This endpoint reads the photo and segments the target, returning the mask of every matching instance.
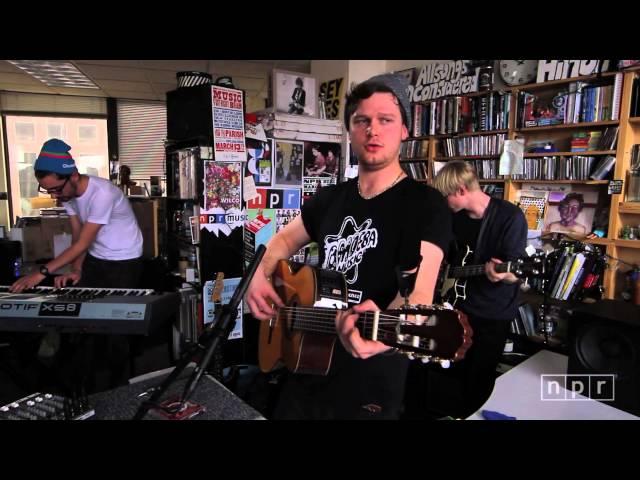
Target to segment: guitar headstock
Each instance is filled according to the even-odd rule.
[[[519,278],[526,278],[542,276],[544,272],[544,267],[545,257],[541,254],[535,254],[526,258],[520,258],[509,262],[509,269],[508,271],[514,274]]]
[[[216,278],[213,290],[211,296],[211,301],[215,304],[219,304],[222,300],[222,294],[224,283],[224,272],[218,272]]]
[[[362,330],[365,336],[376,339],[387,345],[395,348],[407,355],[412,359],[420,359],[423,363],[432,362],[439,362],[444,368],[448,367],[450,363],[463,359],[465,354],[471,343],[472,330],[464,313],[437,305],[411,305],[400,309],[384,311],[379,314],[377,332],[373,331],[375,323],[365,325]]]

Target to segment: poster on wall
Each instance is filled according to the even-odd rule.
[[[227,235],[234,229],[243,225],[246,215],[242,212],[241,189],[241,180],[242,162],[224,162],[204,161],[204,207],[199,217],[200,229],[204,228],[217,235],[221,231]]]
[[[266,244],[274,235],[292,222],[301,212],[299,208],[272,209],[247,209],[247,221],[244,234],[245,249],[252,254],[250,256],[251,259],[259,245]],[[304,247],[289,258],[293,261],[304,263],[305,255],[305,249]]]
[[[325,119],[339,119],[340,104],[341,98],[343,98],[342,90],[343,82],[343,78],[340,78],[324,82],[320,85],[319,94],[319,98],[324,102]]]
[[[295,218],[301,214],[301,209],[275,209],[276,227],[276,233],[283,229],[292,222]],[[304,247],[290,257],[290,260],[296,262],[301,263],[305,263],[305,255],[306,247]]]
[[[264,245],[276,234],[276,223],[275,210],[271,209],[257,208],[247,208],[247,220],[244,226],[244,241],[245,263],[248,265],[251,261],[257,249],[260,245]]]
[[[247,172],[253,176],[255,186],[271,186],[273,181],[273,172],[272,155],[273,151],[272,144],[272,140],[262,142],[255,140],[247,140],[247,159],[246,168]]]
[[[555,80],[565,79],[594,74],[598,72],[606,72],[609,68],[609,60],[539,60],[538,63],[537,77],[536,82],[538,83]]]
[[[336,143],[312,142],[304,142],[304,168],[303,191],[303,199],[305,200],[315,194],[318,188],[338,183],[337,178],[340,170],[341,160],[341,145]]]
[[[592,231],[596,208],[598,201],[598,191],[590,189],[578,187],[569,187],[562,190],[552,191],[549,193],[548,204],[548,211],[545,218],[544,227],[544,232],[555,232],[564,233],[578,238],[583,237]]]
[[[475,62],[471,60],[451,60],[453,61],[435,62],[421,67],[414,83],[409,86],[409,96],[411,101],[417,102],[437,99],[444,96],[469,94],[478,90],[478,72],[475,66]]]
[[[274,69],[271,77],[273,101],[276,111],[291,114],[318,117],[317,106],[318,108],[318,91],[316,78],[308,74]]]
[[[276,140],[275,145],[274,167],[275,171],[273,186],[278,187],[300,187],[302,182],[303,170],[303,164],[304,144],[301,142],[292,142]]]
[[[214,321],[216,307],[212,299],[213,290],[215,289],[216,280],[210,280],[205,283],[203,298],[204,324],[208,324]],[[222,305],[228,304],[241,280],[241,278],[223,278],[223,287],[221,295],[221,301]],[[237,315],[233,330],[229,334],[228,339],[230,340],[242,338],[243,334],[242,321],[242,308],[243,302],[239,302],[237,309]]]
[[[213,138],[214,136],[214,158],[218,161],[246,161],[245,146],[244,105],[243,92],[239,90],[216,86],[212,86]]]

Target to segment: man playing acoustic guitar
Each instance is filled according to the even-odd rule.
[[[494,265],[526,256],[527,225],[523,212],[516,206],[504,200],[493,198],[482,191],[473,167],[465,161],[449,161],[438,173],[434,180],[434,186],[446,197],[449,207],[453,212],[453,229],[457,248],[452,250],[452,255],[460,257],[469,248],[472,253],[465,258],[466,264],[485,264],[485,275],[467,279],[465,298],[459,298],[454,306],[467,314],[473,331],[472,344],[464,359],[451,369],[451,374],[462,373],[463,393],[463,411],[451,413],[459,417],[465,417],[477,411],[489,397],[494,387],[496,368],[503,351],[511,320],[515,317],[517,309],[518,279],[512,272],[498,273]]]
[[[415,287],[410,297],[411,303],[431,305],[439,266],[451,240],[451,216],[441,195],[434,189],[407,178],[399,163],[401,142],[407,138],[412,115],[407,92],[408,83],[400,76],[384,74],[372,78],[357,86],[347,95],[344,120],[350,134],[352,148],[359,161],[359,178],[322,189],[302,206],[302,213],[268,243],[267,251],[247,291],[246,301],[254,317],[266,321],[278,314],[271,305],[284,306],[268,279],[272,274],[279,260],[288,258],[311,240],[320,245],[320,267],[344,273],[347,284],[350,309],[336,313],[336,328],[340,341],[336,343],[329,372],[325,375],[289,374],[272,418],[282,419],[394,419],[399,417],[402,408],[408,360],[380,342],[364,339],[354,324],[361,312],[400,307],[404,301],[399,292],[397,270],[410,271],[418,268]]]

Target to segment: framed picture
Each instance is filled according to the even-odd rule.
[[[399,71],[393,73],[405,77],[410,85],[413,85],[414,81],[415,73],[415,68],[411,68],[403,70]]]
[[[273,105],[276,111],[291,114],[304,115],[314,117],[318,117],[318,85],[315,77],[302,73],[279,70],[275,69],[272,74],[272,83]]]
[[[595,212],[598,201],[598,191],[577,187],[569,191],[559,192],[550,192],[549,199],[549,208],[544,223],[544,232],[554,232],[565,233],[578,238],[583,237],[592,231]]]

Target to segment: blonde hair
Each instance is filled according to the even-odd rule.
[[[445,196],[456,193],[459,188],[463,185],[470,191],[476,190],[480,188],[477,176],[474,167],[468,162],[460,160],[447,162],[440,170],[434,179],[433,186]]]

